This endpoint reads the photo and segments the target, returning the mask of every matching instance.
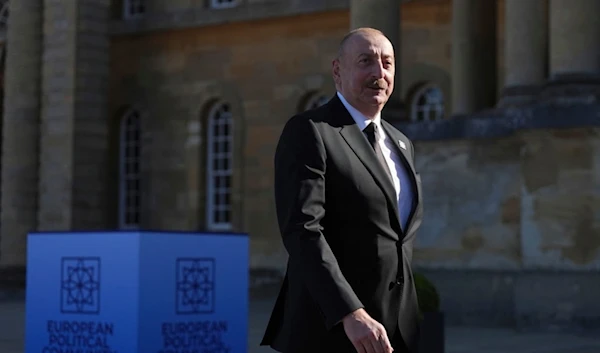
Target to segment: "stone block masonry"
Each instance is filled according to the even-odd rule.
[[[25,266],[26,234],[30,231],[35,230],[37,225],[38,177],[38,143],[39,139],[41,60],[42,44],[42,0],[22,0],[10,2],[5,75],[5,88],[2,136],[2,159],[0,231],[0,267]]]
[[[55,0],[45,0],[44,5],[44,38],[43,95],[41,133],[40,193],[38,221],[40,230],[55,230],[108,228],[110,218],[108,181],[110,168],[109,162],[109,130],[108,113],[106,109],[109,74],[109,49],[108,26],[110,1],[70,2]]]

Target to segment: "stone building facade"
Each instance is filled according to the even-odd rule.
[[[0,278],[18,278],[26,263],[26,235],[28,231],[122,229],[244,232],[250,234],[252,283],[281,275],[287,258],[277,231],[272,193],[272,156],[282,126],[292,114],[324,103],[334,92],[329,70],[341,36],[350,28],[367,25],[380,28],[395,42],[398,66],[397,89],[385,115],[416,142],[417,166],[424,184],[425,216],[415,252],[415,264],[438,285],[450,323],[545,327],[600,328],[600,186],[599,91],[600,54],[599,0],[280,0],[96,0],[92,1],[16,0],[1,2],[0,16],[3,66],[3,92],[0,227]]]

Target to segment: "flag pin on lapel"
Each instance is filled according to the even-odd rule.
[[[400,140],[398,140],[399,144],[399,145],[401,148],[406,150],[406,146],[404,142]]]

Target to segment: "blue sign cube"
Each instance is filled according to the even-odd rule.
[[[248,237],[244,234],[229,234],[161,232],[53,232],[29,234],[28,241],[27,286],[26,303],[26,353],[88,352],[101,353],[164,353],[247,352],[248,310]]]

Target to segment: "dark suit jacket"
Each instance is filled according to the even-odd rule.
[[[388,123],[382,120],[382,125],[387,135],[396,143],[398,155],[404,160],[413,179],[414,194],[417,201],[406,229],[401,229],[394,187],[364,135],[336,95],[326,104],[316,109],[292,117],[284,127],[275,153],[275,198],[280,231],[289,256],[286,274],[261,345],[269,345],[276,350],[286,352],[355,352],[340,321],[347,314],[361,307],[385,327],[390,338],[399,330],[406,345],[413,351],[418,337],[418,307],[411,267],[413,244],[422,216],[421,181],[414,168],[414,149],[409,139]],[[398,140],[404,142],[405,149],[400,148]],[[395,346],[397,353],[403,350]]]

